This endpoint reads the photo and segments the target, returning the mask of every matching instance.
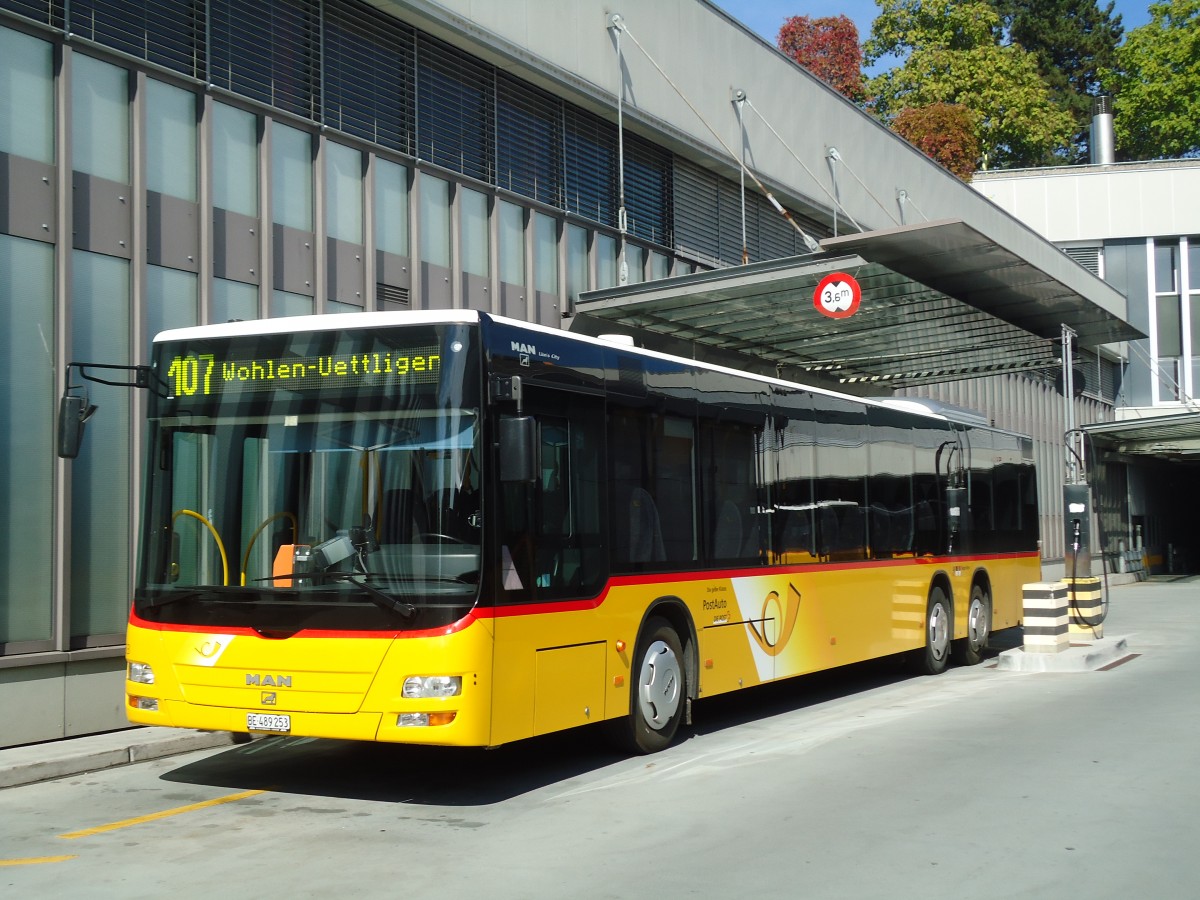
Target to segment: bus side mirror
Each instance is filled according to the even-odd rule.
[[[58,432],[57,451],[59,458],[72,459],[77,457],[82,443],[85,424],[95,412],[97,407],[89,404],[87,398],[83,396],[64,394],[60,399],[58,414]]]
[[[537,446],[537,424],[535,418],[527,416],[503,416],[499,422],[500,478],[503,483],[533,483],[537,481],[538,471]]]

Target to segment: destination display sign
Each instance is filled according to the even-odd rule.
[[[244,395],[262,392],[285,390],[290,392],[355,390],[401,384],[407,386],[438,381],[441,369],[441,350],[436,344],[402,349],[307,356],[292,355],[247,357],[231,351],[229,355],[218,353],[189,353],[168,356],[164,359],[166,384],[174,397],[214,397],[233,394]]]

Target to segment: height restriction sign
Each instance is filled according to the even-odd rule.
[[[814,295],[814,306],[819,313],[832,318],[848,318],[858,311],[861,300],[861,288],[855,278],[843,272],[834,272],[825,276],[817,286]]]

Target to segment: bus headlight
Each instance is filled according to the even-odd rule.
[[[460,676],[409,676],[404,682],[402,696],[407,699],[420,699],[450,697],[461,695],[462,680]]]
[[[147,664],[136,662],[130,662],[128,668],[128,680],[135,683],[144,684],[155,684],[155,677],[152,668]]]

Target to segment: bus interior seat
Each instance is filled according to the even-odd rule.
[[[713,553],[715,559],[730,559],[737,558],[741,553],[743,548],[742,541],[743,530],[741,513],[736,504],[729,500],[725,500],[722,504],[715,526],[713,541]]]
[[[653,499],[645,489],[638,487],[631,490],[629,510],[629,537],[630,541],[629,556],[631,562],[649,562],[665,560],[666,556],[659,515]]]

